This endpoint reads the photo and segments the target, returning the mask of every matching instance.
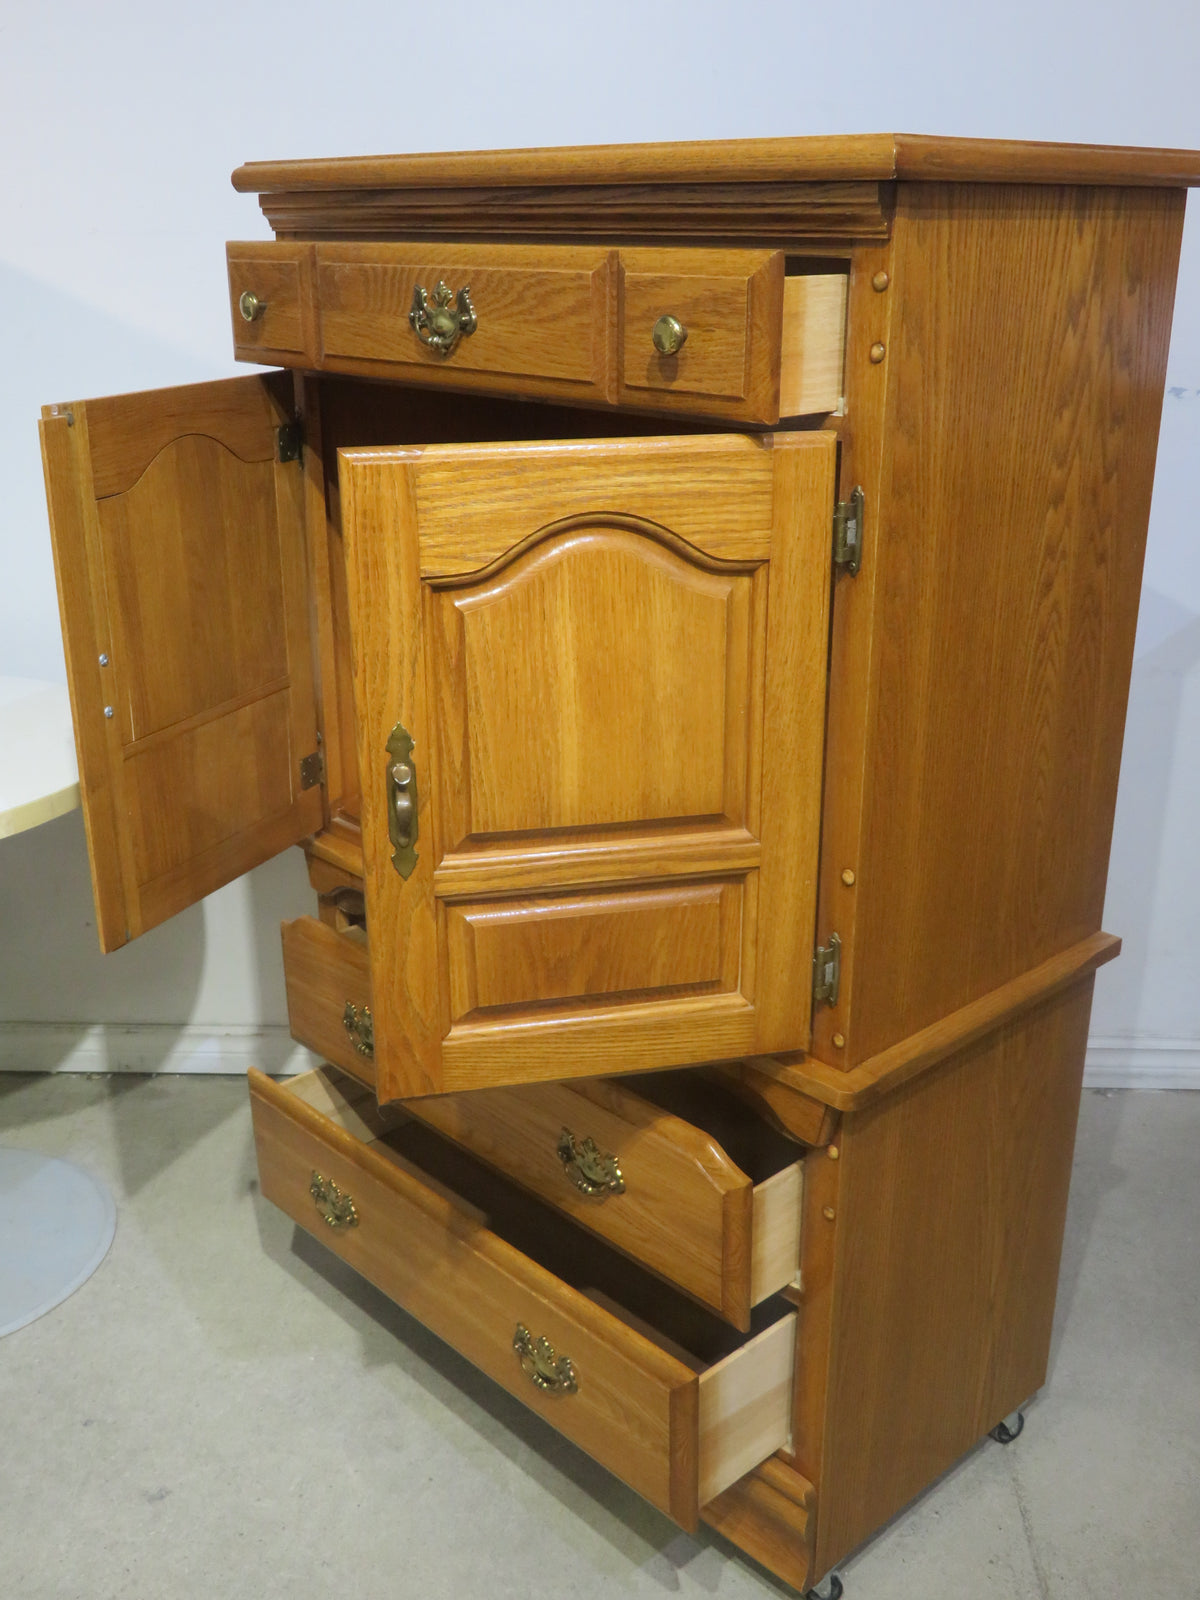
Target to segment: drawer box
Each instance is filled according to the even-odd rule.
[[[688,1071],[657,1076],[645,1087],[685,1113],[677,1116],[637,1091],[644,1083],[599,1080],[483,1091],[405,1101],[405,1109],[744,1330],[750,1328],[752,1307],[793,1282],[799,1269],[802,1163],[800,1147],[776,1134],[733,1097]]]
[[[340,931],[310,916],[282,924],[283,959],[290,1031],[295,1039],[371,1087],[375,1081],[368,950],[365,933],[355,927]]]
[[[288,242],[230,242],[226,247],[231,315],[236,359],[316,367],[318,356],[317,318],[314,280],[315,246]]]
[[[841,406],[847,279],[846,274],[784,274],[784,255],[778,250],[622,250],[620,258],[620,400],[623,404],[769,424],[787,416],[833,412]],[[660,328],[664,338],[685,334],[677,351],[664,353],[655,341]],[[663,327],[672,318],[677,328]]]
[[[614,257],[596,248],[458,245],[439,243],[317,245],[317,292],[320,308],[321,365],[325,369],[425,383],[564,397],[581,403],[610,401],[612,384],[610,290]],[[459,292],[468,291],[473,326],[444,348],[426,343],[410,321],[416,290],[424,289],[432,316],[439,282],[450,290],[449,315],[463,307]]]
[[[250,1085],[262,1193],[448,1343],[685,1528],[696,1527],[700,1508],[789,1441],[795,1349],[795,1312],[778,1301],[760,1313],[755,1334],[743,1345],[711,1317],[670,1294],[626,1263],[487,1172],[414,1121],[388,1126],[368,1091],[330,1069],[278,1084],[252,1071]],[[528,1254],[530,1239],[554,1271]]]

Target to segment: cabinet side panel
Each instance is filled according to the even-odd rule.
[[[1183,191],[921,185],[902,190],[897,216],[883,470],[878,500],[866,519],[874,579],[864,765],[871,778],[856,856],[832,864],[856,872],[853,964],[870,983],[851,986],[830,1026],[847,1037],[842,1064],[852,1066],[1098,931],[1102,910],[1183,214]]]
[[[826,1571],[900,1509],[1042,1384],[1046,1373],[1092,991],[1091,976],[1036,1010],[1006,1025],[866,1111],[846,1115],[841,1135],[827,1386],[823,1395],[799,1394],[800,1405],[825,1405],[821,1459],[811,1463],[818,1491],[817,1571]],[[801,1415],[797,1438],[809,1437]]]

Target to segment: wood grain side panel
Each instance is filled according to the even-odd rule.
[[[779,436],[776,440],[774,522],[767,623],[761,806],[762,863],[759,874],[755,960],[756,1053],[808,1047],[812,984],[797,977],[811,970],[815,916],[828,648],[829,546],[837,440],[832,433]]]
[[[722,1311],[738,1268],[726,1249],[727,1196],[751,1189],[749,1180],[708,1135],[682,1119],[656,1108],[626,1087],[600,1079],[572,1085],[558,1083],[406,1100],[403,1109],[434,1127],[587,1228],[713,1308]],[[616,1156],[625,1186],[622,1194],[586,1195],[569,1179],[556,1149],[565,1128],[580,1142],[591,1138],[602,1151]],[[738,1296],[746,1305],[742,1327],[749,1326],[749,1284],[747,1271]],[[748,1267],[750,1243],[743,1239],[736,1254]]]
[[[624,402],[726,417],[749,422],[773,423],[778,419],[784,262],[782,252],[675,250],[622,250],[620,258],[621,385],[619,399]],[[687,339],[677,355],[663,357],[654,347],[651,335],[656,321],[663,313],[672,315],[687,328]]]
[[[827,1391],[803,1395],[803,1405],[817,1408],[798,1430],[819,1459],[800,1454],[801,1469],[812,1474],[820,1495],[816,1571],[826,1571],[911,1499],[1044,1382],[1049,1347],[1093,982],[1090,977],[902,1088],[880,1105],[843,1118],[835,1211],[831,1293],[832,1314]],[[878,1426],[881,1416],[903,1421],[903,1449],[892,1429]],[[804,1269],[807,1298],[810,1291],[807,1244]]]
[[[365,936],[351,932],[339,932],[310,916],[283,923],[281,929],[289,1027],[292,1037],[367,1085],[375,1084],[374,1059],[359,1052],[342,1021],[348,1001],[360,1011],[371,1006],[369,959]]]
[[[1183,191],[940,187],[902,189],[897,210],[893,324],[887,356],[891,445],[866,539],[876,567],[865,769],[874,775],[858,850],[842,863],[857,871],[853,963],[872,978],[848,991],[846,1063],[863,1060],[1097,931],[1102,908],[1183,212]]]
[[[665,1512],[694,1527],[697,1513],[694,1457],[689,1484],[672,1468],[695,1444],[677,1439],[672,1412],[675,1393],[695,1389],[695,1374],[490,1232],[477,1216],[431,1188],[415,1168],[384,1159],[258,1073],[250,1080],[262,1193],[487,1374]],[[511,1345],[518,1322],[571,1358],[581,1378],[575,1394],[542,1394],[525,1376]],[[308,1187],[315,1169],[355,1199],[359,1225],[338,1232],[328,1228],[316,1209]]]
[[[741,900],[741,884],[711,882],[650,889],[451,905],[446,912],[452,1017],[457,1021],[475,1012],[498,1008],[683,988],[697,992],[735,989],[738,975],[739,906],[730,918],[725,906]]]

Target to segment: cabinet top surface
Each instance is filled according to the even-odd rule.
[[[807,137],[590,146],[251,162],[237,168],[231,177],[235,190],[253,192],[405,187],[730,183],[932,181],[1174,185],[1200,185],[1200,151],[939,137],[904,134],[863,134]]]

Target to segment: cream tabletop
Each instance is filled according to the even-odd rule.
[[[8,837],[70,811],[81,804],[69,698],[66,686],[28,678],[0,677],[0,838]]]

